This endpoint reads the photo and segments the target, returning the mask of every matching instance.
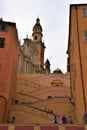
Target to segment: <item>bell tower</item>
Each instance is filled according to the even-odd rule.
[[[36,41],[34,42],[38,41],[42,41],[42,37],[43,37],[42,31],[43,31],[41,26],[40,23],[40,19],[38,17],[36,20],[36,23],[33,28],[33,32],[32,37],[33,35],[33,41]]]
[[[37,17],[36,22],[33,28],[33,34],[32,32],[33,41],[38,51],[38,65],[40,69],[40,70],[44,70],[44,51],[45,47],[43,42],[42,41],[43,34],[42,33],[43,30],[41,25],[40,24],[40,19],[38,18]]]

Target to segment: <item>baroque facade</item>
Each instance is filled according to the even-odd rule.
[[[19,72],[22,73],[27,73],[25,74],[32,73],[38,73],[39,70],[37,61],[38,51],[33,42],[31,39],[26,38],[25,37],[24,42],[22,46],[20,44],[19,49]]]
[[[40,24],[40,19],[38,18],[37,17],[36,22],[33,28],[32,39],[29,39],[28,36],[24,39],[24,41],[23,45],[20,45],[19,48],[19,72],[22,73],[27,73],[25,74],[32,73],[46,73],[48,71],[49,73],[51,72],[49,71],[48,70],[48,69],[50,70],[50,66],[49,66],[46,72],[46,67],[47,69],[46,64],[48,67],[48,64],[51,65],[50,64],[50,62],[48,63],[47,65],[47,61],[45,66],[44,59],[44,51],[45,47],[43,42],[42,41],[42,35],[43,37],[42,30],[43,32],[42,27]]]

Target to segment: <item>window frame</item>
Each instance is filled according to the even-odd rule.
[[[3,23],[0,23],[0,32],[6,32],[7,30],[7,24]]]
[[[0,48],[4,48],[5,46],[5,38],[0,37]]]
[[[87,17],[87,8],[83,8],[83,17]]]
[[[87,43],[87,30],[84,30],[84,42]]]

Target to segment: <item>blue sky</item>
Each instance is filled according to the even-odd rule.
[[[74,4],[87,3],[87,0],[47,0],[0,0],[0,17],[2,17],[4,21],[16,22],[18,31],[19,39],[21,39],[22,44],[23,43],[23,39],[28,35],[29,39],[31,37],[32,33],[32,29],[36,21],[36,19],[39,15],[41,26],[42,24],[43,32],[43,40],[45,44],[46,47],[45,52],[45,60],[48,58],[50,60],[51,66],[51,71],[55,70],[57,68],[61,69],[64,73],[66,72],[67,60],[67,54],[66,54],[68,42],[68,38],[69,22],[69,6],[70,4]]]

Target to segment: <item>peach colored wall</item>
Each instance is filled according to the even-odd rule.
[[[11,121],[13,116],[14,118],[15,116],[15,121],[13,122],[26,122],[27,124],[27,122],[31,123],[34,122],[43,123],[43,122],[47,123],[51,123],[54,117],[53,115],[47,114],[43,112],[36,109],[36,111],[34,108],[26,106],[27,105],[18,104],[20,105],[13,105],[11,108],[10,112],[9,121]]]
[[[6,107],[5,105],[5,109],[6,109],[8,113],[9,107],[10,103],[11,104],[16,92],[15,89],[16,77],[17,73],[18,61],[18,37],[17,33],[16,26],[14,23],[10,23],[6,22],[4,23],[7,24],[7,31],[5,32],[0,32],[0,37],[4,37],[5,39],[5,46],[4,48],[0,48],[0,72],[1,70],[0,75],[0,95],[6,98],[7,102]],[[2,106],[0,106],[0,107],[4,107]],[[7,113],[6,114],[7,117]]]
[[[73,105],[71,104],[69,99],[67,98],[52,98],[54,99],[50,99],[45,101],[39,102],[32,104],[32,106],[34,106],[43,110],[45,110],[46,107],[47,112],[49,110],[53,110],[53,114],[54,113],[60,116],[64,115],[67,116],[67,120],[69,116],[72,116],[73,122],[75,122],[75,113]],[[60,119],[59,120],[60,122]]]
[[[26,116],[30,117],[31,115],[31,107],[25,107],[25,104],[28,103],[32,105],[32,106],[43,110],[44,111],[46,107],[51,110],[52,109],[55,114],[61,115],[65,114],[66,116],[70,116],[74,117],[74,111],[69,99],[70,95],[70,84],[69,75],[57,74],[51,74],[47,75],[43,74],[27,74],[29,75],[23,74],[18,74],[17,79],[16,89],[17,95],[15,100],[18,100],[18,104],[14,104],[16,111],[13,109],[11,109],[9,116],[10,121],[12,118],[12,116],[16,116],[17,120],[18,121],[26,122]],[[39,117],[39,113],[41,115],[44,115],[43,113],[41,114],[41,111],[33,108],[32,114],[33,116],[29,119],[30,118],[27,118],[30,123],[32,118],[33,123],[35,121],[37,121],[36,119],[33,114],[33,111],[38,114],[37,115],[38,121],[40,121],[45,122],[44,118]],[[52,87],[51,82],[55,80],[53,79],[60,79],[63,84],[62,86],[53,86]],[[23,110],[20,114],[19,108],[22,104],[23,107]],[[56,98],[56,96],[54,95],[60,96],[60,92],[64,98]],[[53,98],[48,99],[49,94],[52,94]],[[46,117],[49,115],[45,112],[45,118]],[[53,115],[50,121],[51,122],[54,117],[54,115]],[[26,110],[28,111],[25,113],[23,112],[26,111]],[[67,91],[67,95],[66,97],[66,93]],[[41,94],[36,94],[39,93]],[[19,116],[16,115],[21,115]],[[22,109],[20,109],[21,111]],[[51,93],[50,92],[51,90]],[[27,116],[26,114],[27,113]],[[74,121],[74,118],[73,119]]]
[[[38,50],[38,64],[42,66],[44,69],[44,49],[39,41],[37,45],[36,43],[36,47]],[[41,58],[41,56],[42,56],[42,57]]]
[[[76,16],[76,10],[74,9],[72,13],[73,13],[72,15],[73,19],[72,17],[73,21],[72,26],[72,44],[75,44],[73,46],[73,52],[72,57],[73,55],[73,60],[71,62],[71,74],[72,78],[71,76],[72,79],[71,79],[73,90],[73,94],[75,98],[75,102],[76,104],[75,108],[76,112],[77,122],[83,122],[83,118],[84,108],[83,104],[80,103],[83,102],[83,96],[81,82],[81,78],[80,69],[81,71],[80,66],[79,55],[78,48],[78,44],[76,44],[74,43],[78,43],[77,29]],[[73,37],[76,36],[75,38]],[[79,89],[79,94],[78,92]]]
[[[6,109],[6,99],[2,97],[0,97],[0,122],[4,123],[3,122],[5,119],[5,115],[6,111],[5,107]]]
[[[31,96],[36,98],[33,99],[37,98],[35,99],[47,99],[49,95],[53,97],[58,96],[66,97],[70,97],[71,96],[70,91],[70,81],[69,76],[61,74],[48,74],[50,75],[42,74],[27,74],[29,75],[23,74],[18,74],[17,82],[16,86],[17,90],[16,91],[21,95],[20,98],[21,100],[21,96],[24,95],[26,96],[26,100],[29,101],[27,97],[30,95]],[[56,79],[62,80],[60,81],[64,84],[60,86],[54,86],[50,83],[55,80]]]
[[[78,5],[76,11],[76,6],[72,6],[71,9],[71,15],[70,19],[71,24],[70,29],[70,44],[69,48],[70,54],[70,70],[71,80],[72,94],[74,101],[75,105],[75,109],[77,121],[77,123],[83,123],[83,119],[85,111],[85,107],[84,103],[86,103],[86,108],[87,106],[87,77],[86,79],[87,75],[87,64],[86,60],[87,54],[87,43],[85,43],[84,36],[84,31],[87,30],[87,19],[83,17],[83,13],[82,10],[83,8],[87,8],[87,5]],[[85,95],[86,102],[84,102],[84,93]],[[83,89],[84,87],[84,91]]]
[[[31,104],[23,104],[20,102],[17,104],[15,104],[11,107],[9,115],[9,121],[11,121],[13,116],[14,118],[15,116],[15,122],[42,122],[46,123],[44,122],[49,122],[51,123],[54,118],[54,115],[55,114],[58,115],[59,115],[57,118],[57,120],[60,124],[60,118],[59,116],[65,115],[67,118],[67,120],[69,120],[69,116],[72,116],[73,122],[75,122],[74,114],[74,110],[72,105],[69,100],[69,99],[66,98],[66,99],[59,98],[61,99],[55,98],[57,99],[52,99],[45,101],[35,103],[30,105]],[[51,114],[50,114],[47,112],[51,110],[53,110],[53,111],[54,114]],[[45,109],[46,108],[48,109]]]

